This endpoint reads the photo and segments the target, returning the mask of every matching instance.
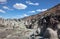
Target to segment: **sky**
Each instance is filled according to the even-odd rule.
[[[29,16],[34,15],[47,10],[48,9],[60,3],[60,0],[0,0],[0,17],[5,18],[21,18]]]

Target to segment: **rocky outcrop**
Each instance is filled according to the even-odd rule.
[[[24,19],[26,23],[27,21],[27,24],[25,23],[26,28],[31,29],[31,28],[36,29],[33,27],[36,27],[37,28],[35,32],[36,33],[37,33],[37,35],[35,34],[32,34],[31,37],[33,36],[36,37],[34,36],[40,36],[41,37],[42,35],[43,38],[54,39],[59,39],[60,38],[60,34],[58,34],[60,27],[59,29],[60,26],[59,23],[60,25],[60,4],[57,5],[51,8],[46,11],[42,12],[39,14],[28,17],[25,19]],[[38,32],[37,29],[40,28],[40,30]],[[47,33],[49,33],[48,36],[49,37],[45,36],[48,34]],[[37,25],[39,27],[34,26]],[[39,33],[40,31],[40,34],[38,34]],[[58,28],[58,25],[59,25],[59,26]],[[34,21],[33,22],[33,20],[34,20]],[[35,25],[35,23],[36,23],[36,24]],[[50,32],[51,32],[51,33],[50,34]]]

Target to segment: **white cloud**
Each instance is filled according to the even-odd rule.
[[[6,13],[4,10],[0,9],[0,13]]]
[[[46,9],[38,9],[35,11],[42,12],[48,10]]]
[[[48,10],[46,9],[36,9],[38,10],[28,11],[28,13],[35,14],[37,12],[42,12]]]
[[[24,14],[20,15],[18,15],[11,17],[14,18],[21,18],[29,16],[30,15]]]
[[[3,8],[9,10],[14,10],[12,9],[11,9],[8,7],[7,6],[3,6]]]
[[[14,8],[19,9],[26,9],[28,7],[24,4],[20,3],[17,3],[13,5]]]
[[[27,13],[35,13],[35,11],[30,11]]]
[[[0,0],[0,4],[3,4],[7,2],[7,0]]]
[[[34,5],[39,5],[39,3],[33,3],[30,1],[26,1],[27,4]]]
[[[30,15],[24,14],[20,16],[23,17],[29,16]]]
[[[25,14],[22,16],[30,16],[26,14]]]
[[[19,16],[21,17],[20,18],[26,17],[30,15],[24,14]]]

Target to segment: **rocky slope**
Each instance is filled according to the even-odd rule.
[[[60,39],[60,4],[57,5],[51,8],[46,11],[42,12],[38,14],[27,17],[20,19],[8,19],[0,18],[0,39]]]

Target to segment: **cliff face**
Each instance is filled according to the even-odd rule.
[[[60,4],[57,5],[51,8],[46,11],[42,12],[38,14],[27,17],[26,17],[22,19],[6,19],[0,18],[0,32],[1,30],[0,35],[0,39],[48,39],[46,38],[51,39],[60,39]]]

